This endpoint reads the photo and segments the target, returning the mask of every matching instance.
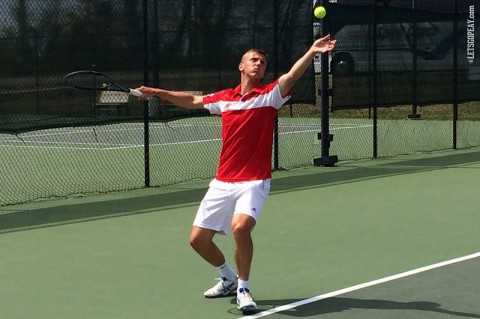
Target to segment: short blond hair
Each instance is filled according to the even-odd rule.
[[[261,49],[257,48],[253,48],[248,50],[242,55],[242,59],[243,61],[243,57],[247,54],[250,53],[257,53],[264,56],[266,60],[267,57],[266,52]]]

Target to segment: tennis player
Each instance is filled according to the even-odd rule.
[[[253,243],[251,234],[258,219],[270,190],[272,148],[274,124],[278,109],[291,97],[291,89],[311,63],[316,54],[328,52],[334,48],[336,40],[331,40],[328,35],[315,41],[308,51],[295,63],[288,73],[281,76],[273,82],[265,85],[261,82],[264,77],[267,63],[265,53],[258,49],[251,49],[243,55],[238,66],[240,74],[240,84],[236,87],[203,96],[142,86],[136,89],[143,93],[141,100],[156,96],[187,109],[206,109],[212,114],[222,115],[222,146],[217,174],[210,183],[209,188],[199,207],[190,236],[190,244],[196,252],[219,271],[221,279],[214,287],[204,292],[204,297],[213,298],[237,294],[237,308],[244,312],[256,311],[257,306],[250,294],[249,285],[249,277],[253,254]],[[222,252],[212,240],[216,234],[228,235],[231,229],[235,241],[234,256],[237,273],[226,260]]]

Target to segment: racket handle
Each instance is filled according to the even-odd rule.
[[[130,89],[129,94],[135,96],[139,97],[140,96],[144,94],[141,91],[133,89]]]

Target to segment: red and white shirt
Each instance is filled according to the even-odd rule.
[[[203,97],[204,107],[212,114],[222,115],[222,147],[216,179],[226,182],[235,182],[266,179],[271,177],[271,160],[274,124],[278,110],[291,96],[290,92],[282,98],[277,78],[276,81],[264,86],[260,84],[244,95],[240,91],[240,85],[233,89],[226,89]]]

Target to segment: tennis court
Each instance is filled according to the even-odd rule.
[[[45,198],[100,192],[107,192],[140,188],[144,187],[145,153],[144,123],[135,122],[104,125],[79,127],[55,128],[22,133],[17,135],[5,134],[0,135],[0,148],[6,163],[1,169],[6,182],[6,187],[0,189],[0,204],[12,204]],[[150,122],[148,142],[152,185],[169,185],[197,178],[208,179],[215,175],[221,144],[221,125],[219,117],[199,117],[165,123],[159,122]],[[318,156],[319,142],[316,136],[321,127],[316,118],[288,118],[282,120],[279,126],[279,138],[282,149],[281,154],[281,167],[308,165],[313,157]],[[369,135],[369,123],[337,123],[332,130],[342,131],[344,136],[350,133]],[[303,163],[299,156],[304,158]]]
[[[480,165],[479,65],[469,50],[479,15],[472,1],[371,1],[174,1],[80,1],[76,0],[32,1],[7,0],[0,15],[1,65],[0,98],[0,282],[0,318],[80,319],[157,318],[480,318],[480,262],[478,172]],[[254,233],[255,253],[250,285],[259,309],[248,317],[238,311],[233,297],[210,300],[202,296],[219,275],[190,248],[188,238],[197,207],[217,169],[221,140],[220,118],[167,105],[130,98],[105,101],[93,92],[67,89],[63,76],[73,71],[90,69],[105,72],[127,87],[146,85],[187,92],[213,92],[238,85],[238,60],[251,46],[264,49],[269,65],[265,80],[267,84],[287,71],[321,34],[331,33],[338,42],[327,67],[318,58],[296,85],[289,103],[280,109],[274,134],[272,192]],[[312,158],[337,155],[341,162],[333,167],[312,167]],[[218,237],[217,242],[232,262],[232,237]],[[314,19],[311,6],[326,5],[328,14],[325,20]],[[108,88],[108,81],[89,81]]]
[[[39,131],[26,132],[21,135],[3,134],[0,139],[0,146],[7,147],[31,147],[83,149],[115,149],[144,147],[144,123],[132,122],[98,126],[57,128]],[[158,139],[151,142],[151,146],[158,146],[188,144],[213,141],[220,141],[221,131],[220,118],[211,117],[187,121],[161,122],[151,122],[149,128],[153,137]],[[299,118],[282,119],[279,129],[279,135],[307,134],[316,138],[316,135],[312,134],[320,131],[320,124],[317,119]],[[371,130],[372,125],[367,122],[361,123],[356,120],[345,123],[333,123],[332,131],[349,130],[366,128]],[[176,134],[172,136],[166,133],[176,130]],[[122,138],[118,138],[119,134]]]
[[[342,162],[337,166],[325,168],[312,167],[274,173],[271,195],[254,233],[255,255],[251,278],[251,288],[260,311],[249,317],[292,318],[480,318],[479,296],[480,292],[478,225],[480,221],[477,172],[480,168],[480,148],[459,151],[447,151],[370,161]],[[188,236],[197,206],[208,185],[208,180],[198,180],[162,188],[154,188],[52,201],[44,201],[2,207],[0,212],[0,267],[2,318],[241,318],[233,297],[210,300],[203,297],[203,291],[213,285],[217,274],[188,246]],[[219,237],[217,241],[232,261],[232,237]]]

